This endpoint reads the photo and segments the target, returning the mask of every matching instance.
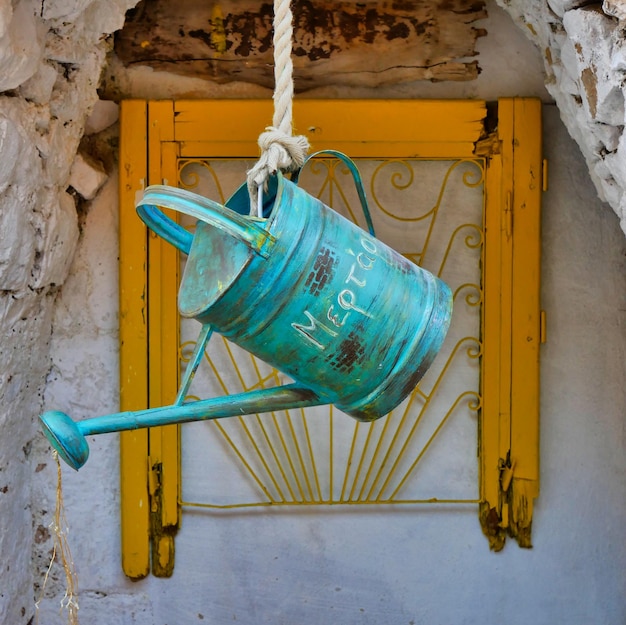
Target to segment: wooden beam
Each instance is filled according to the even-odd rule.
[[[471,25],[475,21],[487,17],[483,0],[404,0],[400,2],[373,0],[358,3],[345,0],[294,0],[292,8],[294,16],[293,54],[295,89],[299,91],[330,84],[373,86],[419,80],[441,81],[445,80],[462,81],[475,79],[479,72],[477,62],[466,59],[476,56],[475,43],[486,32]],[[220,82],[245,81],[273,88],[272,2],[253,0],[185,0],[179,3],[168,0],[143,0],[135,9],[128,12],[125,27],[116,34],[115,51],[125,65],[146,65],[158,70]]]

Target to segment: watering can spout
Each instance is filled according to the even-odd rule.
[[[237,416],[273,411],[287,410],[323,404],[327,402],[310,389],[298,384],[292,384],[232,395],[151,409],[124,412],[86,419],[81,421],[74,421],[65,413],[58,411],[49,411],[40,416],[40,420],[44,434],[52,446],[66,463],[77,470],[83,466],[89,457],[89,449],[86,437],[90,435],[124,431]]]

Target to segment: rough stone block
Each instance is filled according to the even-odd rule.
[[[32,220],[37,210],[37,185],[41,184],[41,164],[36,150],[30,145],[27,133],[16,121],[21,115],[24,123],[29,124],[28,107],[11,107],[15,98],[10,98],[0,118],[0,198],[0,290],[15,291],[25,288],[30,279],[36,253],[36,235]]]
[[[613,44],[618,26],[616,22],[601,12],[595,9],[580,9],[567,12],[563,19],[563,25],[570,39],[579,53],[581,61],[597,61],[610,58]]]
[[[610,64],[610,69],[614,72],[621,72],[622,74],[626,73],[626,39],[618,38],[614,43]]]
[[[580,96],[580,87],[576,81],[569,72],[567,72],[563,66],[553,66],[553,80],[559,90],[566,94]]]
[[[25,288],[29,280],[35,257],[35,236],[34,231],[29,221],[29,215],[34,207],[34,194],[24,194],[20,188],[15,186],[10,186],[0,197],[2,208],[0,212],[0,291],[18,291]]]
[[[620,225],[623,231],[626,233],[626,193],[622,197],[617,213],[620,219]]]
[[[0,91],[15,89],[34,74],[39,64],[42,54],[44,33],[41,28],[42,24],[34,16],[31,3],[23,0],[16,5],[11,13],[5,4],[4,9],[0,15],[0,42]]]
[[[78,133],[70,132],[74,128],[68,128],[57,118],[51,118],[48,122],[46,136],[37,141],[37,146],[42,156],[43,162],[43,183],[49,185],[61,184],[67,181],[71,167],[80,139]]]
[[[80,17],[86,28],[94,32],[99,39],[101,34],[114,32],[122,28],[125,23],[126,12],[138,4],[138,0],[110,0],[106,1],[92,1]]]
[[[12,18],[13,14],[13,10],[12,3],[5,0],[0,3],[0,39],[4,37],[8,31]]]
[[[119,117],[119,104],[110,100],[98,100],[94,105],[92,112],[86,121],[84,134],[89,135],[98,133],[109,127],[117,121]]]
[[[13,173],[19,161],[19,158],[24,142],[14,123],[9,119],[0,115],[0,154],[2,154],[0,161],[0,193],[2,193],[12,181]]]
[[[577,54],[572,41],[568,39],[560,50],[560,57],[561,65],[565,73],[574,80],[577,81],[580,71],[580,60]]]
[[[598,68],[592,68],[596,71],[590,69],[588,74],[595,83],[595,115],[592,117],[597,121],[607,125],[616,126],[622,126],[624,122],[625,109],[624,108],[624,96],[621,87],[605,76],[598,74]]]
[[[563,23],[569,35],[575,54],[575,58],[570,54],[563,55],[569,72],[577,72],[585,105],[591,119],[610,125],[620,125],[624,123],[624,96],[622,92],[623,75],[611,70],[613,52],[616,42],[619,38],[617,23],[596,9],[582,9],[566,12]]]
[[[89,200],[93,199],[108,177],[102,165],[87,155],[79,152],[73,162],[70,173],[68,184],[72,187],[85,199]]]
[[[610,171],[606,163],[604,158],[599,158],[595,163],[591,165],[591,174],[602,180],[607,179],[611,177]]]
[[[47,0],[42,6],[43,13],[42,16],[45,20],[50,20],[62,18],[65,22],[75,21],[78,16],[94,1],[92,0]]]
[[[626,147],[614,146],[621,141],[621,130],[625,123],[626,67],[626,40],[623,33],[626,4],[623,0],[606,0],[602,3],[583,0],[496,0],[523,29],[529,24],[545,24],[550,28],[538,28],[533,39],[540,48],[544,57],[547,75],[546,88],[559,107],[561,117],[570,134],[576,141],[588,164],[591,177],[601,199],[609,203],[622,220],[622,226],[626,233],[626,221],[623,217],[622,196],[626,187],[622,163],[626,161]]]
[[[24,98],[37,104],[43,104],[50,101],[53,89],[58,76],[56,69],[44,62],[42,62],[34,75],[20,86],[20,92]]]
[[[615,180],[612,176],[604,178],[601,178],[598,183],[595,178],[594,180],[599,194],[600,199],[607,202],[613,206],[619,207],[624,195],[623,189]],[[621,214],[616,210],[618,216]]]
[[[600,123],[596,123],[591,128],[594,135],[607,152],[615,152],[618,148],[619,142],[623,132],[623,126],[614,126]]]
[[[573,9],[576,9],[591,4],[594,0],[548,0],[548,5],[553,12],[560,17],[564,17],[565,13]]]
[[[90,206],[83,224],[83,233],[74,256],[69,276],[65,282],[55,310],[55,337],[66,340],[70,343],[77,334],[95,336],[117,332],[118,326],[117,312],[118,292],[117,272],[109,270],[116,267],[118,255],[117,224],[117,176],[112,175]],[[77,308],[70,304],[80,300],[81,306]]]
[[[43,193],[49,197],[41,201],[51,201],[53,208],[50,212],[49,217],[45,218],[41,226],[42,234],[41,247],[42,251],[36,263],[36,274],[31,284],[34,289],[49,286],[58,286],[64,283],[71,265],[79,235],[76,209],[74,200],[67,192],[61,192],[56,197],[56,191]]]
[[[608,15],[614,17],[618,18],[618,20],[622,21],[626,20],[626,3],[622,0],[604,0],[602,6],[603,11]]]
[[[607,155],[606,159],[610,167],[616,181],[626,190],[626,136],[622,134],[619,141],[617,150],[614,153]]]

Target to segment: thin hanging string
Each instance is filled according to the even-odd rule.
[[[45,588],[53,565],[58,555],[66,577],[66,587],[65,594],[60,602],[60,611],[67,610],[68,625],[79,625],[78,615],[77,584],[77,576],[74,563],[67,538],[67,522],[65,514],[62,490],[62,471],[58,453],[54,450],[53,455],[57,464],[57,481],[55,514],[54,519],[50,526],[53,530],[54,544],[51,559],[43,581],[39,599],[35,604],[36,610],[36,623],[39,624],[39,605],[44,596]]]
[[[247,178],[248,189],[250,196],[251,214],[262,216],[262,207],[259,201],[264,186],[269,176],[279,171],[293,171],[302,166],[309,148],[308,139],[304,136],[292,136],[293,74],[292,54],[293,18],[289,0],[274,0],[273,40],[274,52],[274,70],[275,86],[273,98],[274,106],[273,125],[269,127],[259,136],[258,143],[261,150],[261,155],[257,163],[248,171]]]

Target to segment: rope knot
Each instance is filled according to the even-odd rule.
[[[309,146],[306,136],[291,136],[273,127],[269,127],[259,136],[258,144],[262,151],[260,159],[261,165],[260,169],[268,171],[261,181],[260,175],[255,176],[255,181],[259,184],[263,183],[268,175],[275,174],[278,170],[285,171],[293,171],[301,167],[304,162]]]
[[[308,139],[304,136],[292,136],[274,127],[269,127],[258,137],[258,144],[261,149],[261,155],[258,161],[248,172],[248,185],[251,201],[251,213],[256,211],[256,198],[258,189],[264,185],[269,176],[274,174],[278,171],[294,171],[302,166],[306,157],[309,147]]]

